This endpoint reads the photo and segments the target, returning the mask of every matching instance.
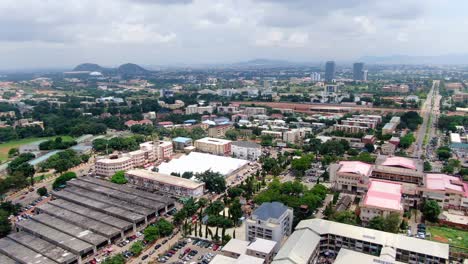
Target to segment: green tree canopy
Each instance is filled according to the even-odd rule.
[[[441,212],[441,209],[439,205],[436,201],[432,200],[428,200],[424,203],[423,207],[422,212],[425,219],[431,222],[436,222],[438,221],[438,217]]]
[[[123,171],[117,171],[111,178],[111,182],[118,184],[126,184],[128,182],[126,178],[125,177],[125,172]]]

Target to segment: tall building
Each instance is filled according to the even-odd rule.
[[[335,78],[336,70],[336,66],[334,61],[327,61],[325,67],[325,81],[328,82],[332,82]]]
[[[290,208],[279,202],[272,202],[270,203],[264,203],[252,213],[250,218],[246,220],[246,239],[249,241],[253,241],[257,238],[261,238],[271,240],[278,242],[275,251],[277,251],[284,237],[290,235],[292,231],[293,215],[293,210]]]
[[[364,63],[362,62],[358,62],[353,64],[353,80],[358,81],[363,81],[365,80],[365,76],[367,73],[364,69]]]

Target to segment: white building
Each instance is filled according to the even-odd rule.
[[[302,220],[297,226],[294,232],[282,247],[275,257],[272,263],[277,264],[301,264],[318,263],[319,257],[324,256],[333,257],[337,256],[335,263],[345,264],[352,263],[424,263],[443,264],[448,263],[449,257],[449,244],[441,243],[371,229],[319,219]]]
[[[222,248],[222,254],[233,259],[246,259],[242,256],[249,256],[257,258],[262,259],[262,263],[269,264],[273,259],[277,242],[269,240],[258,238],[251,242],[233,238]],[[252,263],[250,262],[239,262],[242,263]]]
[[[135,170],[130,170],[125,173],[125,177],[129,182],[142,188],[149,191],[153,191],[164,192],[173,195],[185,197],[198,197],[203,195],[204,189],[204,183],[194,181],[180,177],[168,175],[163,174],[142,169],[133,169]]]
[[[257,238],[261,238],[276,241],[277,245],[275,251],[279,249],[281,243],[285,237],[290,235],[292,231],[293,215],[293,210],[290,208],[279,202],[273,202],[269,203],[264,203],[252,213],[251,217],[246,220],[246,240],[253,241]]]
[[[257,160],[261,155],[261,146],[258,144],[253,142],[247,141],[236,141],[231,143],[231,155],[235,158],[237,158],[249,160]]]
[[[203,114],[206,112],[210,114],[214,113],[213,112],[213,107],[211,106],[204,106],[190,105],[186,107],[186,113],[187,115],[192,114]]]
[[[135,168],[134,167],[134,163],[132,158],[127,156],[127,157],[114,158],[110,158],[100,159],[95,162],[95,171],[96,175],[107,177],[111,177],[113,175],[118,171],[124,171]]]
[[[229,155],[231,152],[231,142],[233,141],[216,138],[205,137],[194,142],[194,145],[199,151],[213,154],[218,155]]]

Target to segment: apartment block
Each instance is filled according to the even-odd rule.
[[[230,155],[231,151],[231,142],[233,141],[221,139],[208,137],[206,137],[195,141],[194,145],[199,151],[208,153],[216,155]]]

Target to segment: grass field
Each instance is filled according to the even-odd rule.
[[[39,138],[29,138],[18,140],[8,142],[1,144],[0,145],[0,162],[2,162],[8,159],[8,151],[12,148],[17,148],[22,145],[31,143],[42,140],[47,140],[56,137],[41,137]],[[69,141],[73,139],[72,137],[68,136],[61,136],[64,141]]]
[[[437,241],[438,242],[447,243],[454,246],[461,247],[468,249],[468,231],[464,231],[462,230],[445,227],[434,226],[430,226],[427,231],[431,233],[431,240]]]

